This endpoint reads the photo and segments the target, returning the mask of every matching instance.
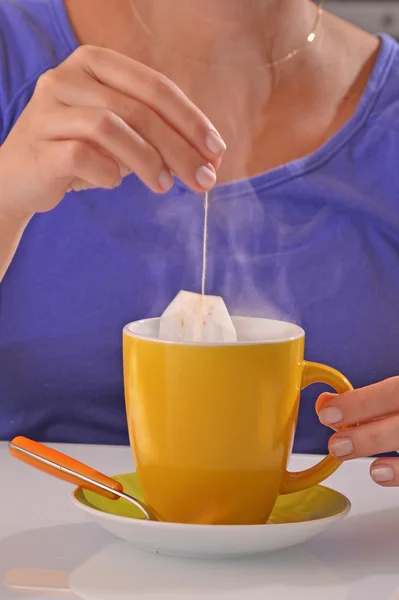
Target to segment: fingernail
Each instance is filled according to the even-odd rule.
[[[215,185],[216,181],[216,173],[212,169],[207,166],[201,166],[197,171],[196,175],[196,179],[199,185],[206,190],[211,189]]]
[[[395,477],[393,469],[389,467],[384,467],[380,466],[382,467],[376,467],[372,469],[371,474],[373,480],[377,483],[383,483],[393,481]]]
[[[162,190],[166,191],[170,190],[173,186],[174,184],[174,180],[172,175],[168,169],[164,168],[161,172],[158,180],[159,184],[162,189]]]
[[[335,407],[328,407],[321,410],[319,414],[319,419],[323,425],[331,425],[342,421],[343,417],[341,410]]]
[[[332,455],[339,458],[352,454],[354,449],[353,444],[350,438],[339,438],[331,441],[329,445],[329,449]]]
[[[213,153],[218,154],[225,151],[227,147],[225,143],[218,133],[214,130],[210,130],[207,135],[206,140],[206,145],[209,150]]]

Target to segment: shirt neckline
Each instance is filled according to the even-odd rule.
[[[80,45],[73,30],[71,22],[68,15],[64,0],[50,0],[50,8],[53,15],[56,26],[65,50],[68,55],[75,51]]]

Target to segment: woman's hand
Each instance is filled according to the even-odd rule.
[[[216,182],[216,169],[220,164],[225,144],[205,115],[166,77],[131,59],[107,49],[84,46],[74,52],[63,64],[41,76],[32,98],[0,150],[0,212],[23,217],[49,210],[56,206],[69,189],[81,190],[92,187],[111,188],[118,186],[127,173],[135,173],[153,192],[162,193],[173,187],[173,173],[194,190],[199,192],[210,189]]]
[[[329,450],[332,455],[341,460],[348,460],[360,457],[366,457],[399,450],[399,377],[395,377],[370,386],[340,395],[324,394],[317,400],[316,409],[321,422],[339,432],[334,434],[329,441]],[[371,476],[376,483],[386,486],[399,486],[399,457],[378,458],[371,466]]]

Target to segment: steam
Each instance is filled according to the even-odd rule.
[[[314,202],[298,205],[295,215],[283,205],[287,200],[293,207],[293,198],[284,198],[284,191],[278,188],[260,189],[261,179],[255,178],[216,188],[210,195],[209,211],[207,293],[222,296],[231,314],[237,316],[254,316],[289,321],[303,326],[303,311],[309,314],[309,307],[316,306],[326,297],[332,296],[342,282],[342,265],[337,261],[326,278],[323,254],[313,256],[311,266],[309,262],[308,245],[312,245],[312,237],[326,230],[325,223],[337,218],[332,208],[321,202],[317,211]],[[169,265],[168,256],[163,257],[164,273],[177,272],[176,288],[166,300],[170,302],[180,289],[201,293],[203,225],[204,221],[203,195],[195,195],[180,183],[161,204],[157,215],[161,228],[169,232],[174,246],[173,252],[179,254],[179,264]],[[160,294],[165,302],[165,289],[170,289],[166,276],[159,280]],[[318,280],[323,281],[323,287],[317,287]],[[159,314],[166,306],[161,305]],[[157,273],[162,270],[159,263]]]
[[[250,20],[242,23],[242,31],[234,39],[234,59],[242,62],[231,65],[231,40],[227,35],[216,43],[212,37],[212,23],[200,23],[198,40],[183,29],[167,29],[165,43],[161,45],[154,34],[160,31],[166,5],[158,3],[152,12],[142,1],[140,8],[148,27],[148,34],[155,38],[149,65],[162,71],[176,83],[219,128],[229,148],[237,148],[235,152],[227,152],[224,163],[228,163],[228,179],[233,172],[240,179],[236,183],[219,186],[209,194],[209,209],[206,293],[223,296],[231,314],[279,319],[302,324],[303,286],[299,279],[307,277],[308,267],[303,249],[327,219],[332,218],[332,209],[321,202],[317,211],[314,206],[295,208],[292,197],[286,200],[292,204],[287,210],[282,185],[274,186],[260,177],[249,177],[264,170],[264,164],[272,164],[274,157],[260,157],[254,146],[262,147],[262,137],[270,124],[267,117],[273,93],[280,83],[275,71],[263,67],[265,52],[265,32]],[[176,185],[160,203],[157,215],[158,223],[171,242],[170,254],[160,256],[156,267],[160,296],[165,302],[164,289],[170,289],[169,303],[181,289],[201,293],[204,214],[204,195],[195,194],[178,181]],[[298,2],[297,19],[286,21],[287,3],[274,5],[273,22],[275,31],[281,31],[276,24],[285,22],[283,40],[275,39],[269,30],[269,41],[278,57],[285,53],[286,39],[300,41],[302,33],[307,31],[314,18],[314,5]],[[333,292],[341,280],[341,265],[329,276],[329,289],[317,290],[318,299]],[[235,3],[236,10],[245,4],[245,16],[250,12],[248,3]],[[316,268],[323,269],[322,257],[315,257]],[[177,253],[180,257],[176,265],[169,263]],[[178,4],[181,10],[189,10],[187,2]],[[238,85],[240,68],[245,85]],[[248,35],[247,27],[257,31],[258,35]],[[176,289],[170,290],[171,273]],[[167,307],[156,304],[160,314]],[[289,127],[290,123],[284,122],[276,126]],[[207,11],[199,11],[202,20]],[[163,60],[164,51],[168,56],[168,61]],[[312,303],[315,298],[309,297],[306,302]],[[207,78],[204,86],[204,65]],[[286,189],[292,195],[292,185]]]
[[[238,186],[241,190],[230,197],[217,190],[210,194],[208,248],[207,293],[222,296],[225,300],[231,314],[243,316],[256,316],[286,320],[292,320],[296,312],[295,304],[289,283],[287,270],[281,259],[283,255],[283,241],[288,232],[276,222],[266,223],[267,217],[264,204],[258,199],[249,182],[239,182]],[[199,292],[201,289],[203,216],[203,204],[201,195],[193,195],[188,190],[165,200],[157,215],[161,225],[174,233],[175,243],[184,259],[184,266],[180,274],[180,288]],[[281,243],[281,252],[264,251],[264,237],[268,231],[273,229]],[[277,275],[272,289],[268,290],[264,281],[270,281],[270,270]]]
[[[284,234],[280,223],[268,221],[265,203],[262,203],[248,182],[240,182],[240,194],[224,202],[214,202],[214,215],[219,229],[225,228],[228,244],[229,267],[224,271],[220,270],[221,280],[220,284],[221,290],[220,294],[227,299],[230,312],[235,315],[264,317],[285,320],[291,320],[296,311],[292,295],[287,278],[287,271],[281,263],[279,252],[265,251],[264,247],[268,240],[263,239],[274,229],[273,235],[277,237],[277,248],[281,248]],[[268,273],[271,269],[275,274],[273,289],[267,289],[266,282],[271,279]],[[214,260],[221,261],[221,252],[218,257],[214,256]]]

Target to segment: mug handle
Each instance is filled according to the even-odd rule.
[[[280,494],[288,494],[300,491],[314,486],[322,482],[334,473],[341,466],[342,461],[336,459],[329,454],[314,466],[306,470],[298,472],[292,472],[286,471]],[[354,389],[348,379],[338,371],[325,365],[311,362],[304,361],[304,366],[301,390],[314,383],[324,383],[334,388],[340,394]]]

